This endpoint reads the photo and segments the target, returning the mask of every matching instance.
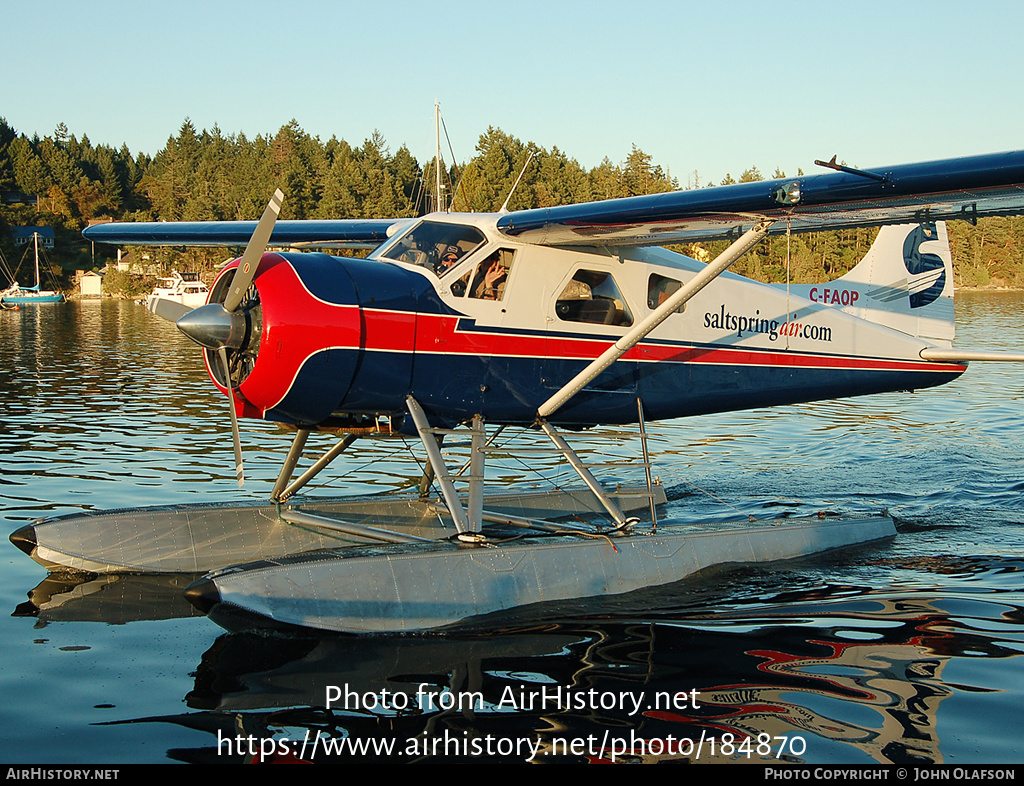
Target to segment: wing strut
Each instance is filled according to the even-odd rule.
[[[726,270],[746,252],[766,236],[771,225],[776,222],[772,219],[762,218],[694,277],[677,291],[635,327],[623,336],[538,408],[538,418],[542,423],[559,409],[602,372],[644,338],[704,287]]]

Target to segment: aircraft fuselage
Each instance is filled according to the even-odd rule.
[[[365,259],[289,253],[265,254],[255,281],[260,296],[248,347],[258,351],[250,372],[236,388],[243,415],[299,425],[343,425],[357,419],[405,412],[406,396],[413,395],[436,424],[455,424],[480,413],[490,423],[532,424],[539,405],[704,266],[701,262],[655,247],[600,250],[518,243],[495,230],[496,215],[435,214],[395,235]],[[638,397],[650,420],[939,385],[958,377],[965,365],[922,361],[919,352],[931,342],[868,321],[821,300],[817,302],[725,272],[556,412],[552,422],[573,426],[636,422]],[[232,275],[229,267],[212,288],[214,300]],[[227,390],[208,354],[207,362],[216,384]]]

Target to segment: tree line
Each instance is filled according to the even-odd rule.
[[[333,136],[325,142],[305,132],[294,119],[272,135],[225,134],[218,128],[199,130],[187,119],[154,157],[92,142],[84,135],[78,139],[63,123],[48,137],[22,135],[0,117],[0,190],[6,197],[0,209],[0,247],[9,260],[16,257],[7,229],[10,225],[51,225],[59,236],[54,257],[63,272],[101,266],[114,251],[88,248],[79,231],[93,221],[109,219],[128,221],[234,220],[258,218],[273,188],[281,187],[287,195],[281,218],[300,219],[404,217],[428,213],[440,199],[457,211],[486,212],[499,210],[511,191],[510,210],[542,207],[661,192],[680,188],[679,182],[636,145],[618,164],[607,158],[589,170],[555,146],[549,150],[491,127],[481,134],[472,159],[444,165],[441,195],[436,193],[435,161],[420,164],[404,145],[393,152],[377,131],[357,147]],[[869,247],[876,230],[857,229],[768,239],[737,264],[736,271],[763,281],[785,281],[804,282],[828,281],[848,271]],[[975,228],[962,221],[949,224],[957,284],[961,286],[1024,286],[1024,218],[983,218]],[[166,264],[206,272],[223,260],[224,251],[155,249],[151,257]],[[717,244],[672,246],[698,259],[717,253]],[[766,179],[752,166],[735,179],[728,173],[720,184]],[[689,188],[708,186],[695,171],[686,181]],[[35,198],[18,204],[18,194]],[[778,169],[771,177],[785,177]]]

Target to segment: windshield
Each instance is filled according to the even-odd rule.
[[[440,276],[457,265],[459,261],[483,243],[484,235],[474,227],[469,226],[428,221],[424,221],[373,256],[410,263],[429,268]]]

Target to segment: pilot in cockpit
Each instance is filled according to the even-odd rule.
[[[439,275],[443,275],[456,265],[461,255],[461,249],[455,245],[448,245],[442,253],[440,263],[435,272]]]

